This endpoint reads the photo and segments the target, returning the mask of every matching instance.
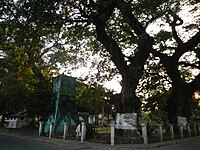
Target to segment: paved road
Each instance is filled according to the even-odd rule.
[[[193,139],[182,143],[169,145],[170,146],[165,146],[158,148],[153,149],[155,150],[200,150],[200,138],[195,138],[197,139]]]
[[[132,145],[118,145],[112,146],[105,144],[100,144],[90,143],[86,142],[80,143],[80,141],[73,141],[58,139],[53,138],[53,139],[38,137],[28,137],[16,136],[12,136],[8,134],[0,134],[0,150],[73,150],[71,149],[78,150],[129,150],[143,150],[147,149],[156,150],[199,150],[200,148],[200,137],[194,137],[190,139],[179,140],[175,142],[169,142],[171,143],[164,142],[161,146],[159,143],[151,144],[148,146],[142,145],[144,144],[138,145],[140,144]],[[173,144],[175,143],[180,143],[178,144]]]
[[[16,137],[5,135],[1,135],[0,133],[0,150],[66,150],[68,149],[57,145],[47,144],[49,143],[43,143],[41,142],[28,139],[27,139]]]

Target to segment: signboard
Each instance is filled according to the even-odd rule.
[[[93,115],[89,115],[88,118],[88,123],[90,124],[94,124],[95,122],[95,116]]]
[[[135,130],[137,125],[137,113],[127,113],[123,114],[117,113],[116,123],[115,128],[120,129],[126,129]]]
[[[177,117],[178,125],[182,125],[185,129],[187,126],[187,118],[185,117]]]

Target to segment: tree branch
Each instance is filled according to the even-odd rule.
[[[125,0],[117,0],[117,7],[121,12],[124,17],[124,19],[125,17],[129,25],[134,31],[138,36],[142,36],[147,35],[147,34],[144,27],[143,26],[132,13],[132,9],[131,9],[130,5],[125,2],[123,1]]]
[[[192,49],[197,46],[200,42],[200,28],[199,28],[198,32],[189,40],[180,47],[182,48],[184,53],[187,51]]]
[[[114,0],[109,0],[108,3],[103,11],[104,12],[100,14],[100,19],[103,21],[101,22],[105,22],[109,19],[113,12],[116,5],[116,1]]]
[[[183,20],[170,9],[168,11],[169,15],[168,13],[167,16],[166,16],[170,26],[171,26],[172,30],[172,33],[174,38],[178,44],[179,45],[181,45],[183,42],[178,35],[177,31],[176,30],[176,26],[182,25],[183,24]],[[174,21],[170,22],[169,16],[170,14],[173,18],[173,20]]]
[[[200,88],[200,83],[199,85],[200,81],[200,75],[199,73],[191,83],[189,83],[189,85],[193,90],[194,91],[199,90]]]
[[[124,55],[122,54],[121,50],[116,41],[109,36],[108,35],[106,32],[105,25],[106,27],[105,22],[104,24],[100,18],[99,20],[99,16],[95,16],[93,17],[94,23],[96,26],[97,35],[97,39],[102,43],[107,50],[111,56],[111,58],[114,63],[117,67],[120,73],[128,72],[126,71],[127,67],[123,67],[126,66],[127,66],[127,65],[124,59]]]
[[[145,62],[147,59],[149,55],[149,53],[152,48],[153,43],[153,39],[147,34],[144,27],[143,26],[133,14],[132,11],[132,9],[129,3],[127,3],[123,0],[117,0],[117,7],[121,12],[123,16],[126,20],[129,25],[138,37],[139,38],[138,47],[138,51],[136,53],[134,58],[133,58],[131,63],[137,65],[141,67],[143,67]]]
[[[180,61],[179,64],[181,64],[187,67],[192,67],[200,70],[200,66],[196,65],[197,64],[192,64],[182,61]]]
[[[176,57],[178,59],[186,52],[193,49],[197,46],[198,46],[198,45],[200,42],[200,28],[199,31],[189,40],[185,43],[182,44],[177,47],[177,51],[174,53],[174,57]]]

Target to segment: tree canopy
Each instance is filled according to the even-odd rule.
[[[86,61],[83,56],[86,55],[99,53],[103,60],[102,70],[108,69],[119,73],[122,77],[122,90],[118,102],[119,112],[139,112],[142,104],[137,89],[148,91],[148,86],[154,85],[154,91],[161,91],[167,87],[172,86],[172,92],[166,101],[167,105],[166,110],[168,114],[169,121],[175,123],[177,115],[191,117],[191,107],[187,107],[190,103],[194,92],[200,88],[199,59],[199,44],[200,40],[199,19],[199,9],[200,5],[198,1],[178,0],[162,0],[162,1],[148,0],[71,0],[33,1],[19,0],[15,1],[9,0],[10,1],[3,0],[1,3],[1,32],[4,33],[4,42],[1,43],[2,50],[6,55],[6,47],[12,46],[12,43],[16,44],[17,52],[22,48],[24,56],[29,57],[27,61],[33,72],[42,84],[44,80],[44,75],[39,67],[40,62],[46,63],[45,61],[37,60],[48,54],[55,54],[52,60],[61,60],[61,62],[71,61],[80,60]],[[198,74],[190,78],[190,71],[195,68]],[[110,67],[108,61],[112,61],[115,68]],[[190,67],[189,70],[182,71],[186,67]],[[191,14],[195,17],[186,16]],[[191,21],[186,21],[190,17]],[[145,85],[146,89],[141,85]]]

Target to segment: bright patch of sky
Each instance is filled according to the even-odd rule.
[[[69,75],[78,79],[83,79],[87,77],[87,76],[89,77],[89,81],[88,82],[92,83],[97,82],[97,80],[96,76],[98,72],[98,66],[99,62],[98,58],[100,58],[96,55],[97,56],[91,56],[93,55],[89,56],[88,60],[90,60],[85,63],[88,64],[84,67],[79,68],[75,66],[72,67],[76,69],[70,69],[68,68],[66,69],[62,67],[61,68],[59,72],[60,74],[64,74]],[[113,79],[105,82],[100,82],[99,84],[106,88],[114,91],[114,93],[119,93],[121,90],[121,86],[119,82],[121,81],[121,77],[119,76],[115,76]],[[92,60],[95,60],[97,62],[96,66],[93,67],[93,63]],[[101,72],[100,75],[101,77]]]

